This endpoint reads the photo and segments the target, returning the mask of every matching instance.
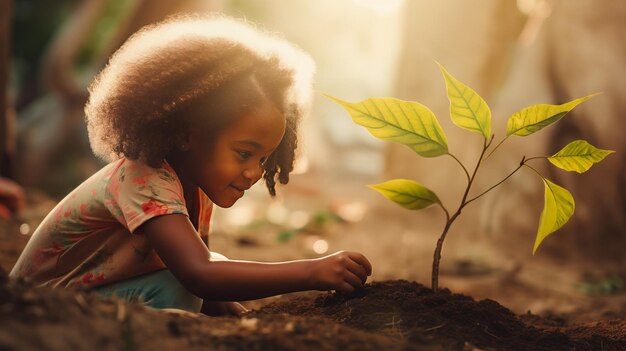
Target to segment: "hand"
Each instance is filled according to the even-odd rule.
[[[313,289],[318,290],[336,290],[343,293],[350,293],[363,286],[367,280],[367,276],[371,276],[372,268],[370,263],[362,254],[355,252],[341,251],[334,254],[317,259],[312,260],[311,281]]]
[[[23,190],[18,184],[13,181],[9,179],[0,177],[0,218],[10,218],[11,214],[19,211],[25,207],[25,195]]]
[[[201,310],[201,313],[211,316],[235,316],[239,317],[249,311],[244,306],[237,302],[224,302],[216,301],[204,300]]]

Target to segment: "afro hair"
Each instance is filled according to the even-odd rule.
[[[115,52],[104,69],[98,74],[89,88],[89,98],[85,110],[90,143],[95,154],[109,162],[124,157],[144,162],[153,167],[159,167],[175,146],[177,132],[198,125],[185,113],[191,106],[211,100],[228,86],[242,86],[234,83],[251,76],[264,96],[271,100],[285,117],[287,126],[285,134],[279,146],[265,163],[263,177],[271,194],[275,195],[275,182],[287,183],[294,164],[299,119],[309,111],[311,95],[311,81],[315,65],[308,55],[285,40],[257,29],[250,24],[220,15],[206,16],[178,16],[143,28],[132,36]]]

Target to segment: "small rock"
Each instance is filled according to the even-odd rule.
[[[245,328],[248,329],[256,329],[259,321],[257,318],[242,318],[240,321],[240,325]]]

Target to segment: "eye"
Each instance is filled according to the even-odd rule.
[[[249,159],[252,155],[252,153],[245,151],[237,151],[237,153],[242,160],[246,160]]]

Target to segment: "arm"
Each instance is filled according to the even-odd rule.
[[[371,265],[362,254],[351,252],[340,252],[323,258],[275,263],[265,263],[246,261],[211,261],[209,251],[197,234],[187,216],[178,214],[157,216],[143,224],[137,229],[138,233],[146,235],[155,250],[172,273],[189,291],[204,299],[223,301],[250,300],[285,293],[308,290],[337,290],[348,293],[363,285],[371,271]]]

